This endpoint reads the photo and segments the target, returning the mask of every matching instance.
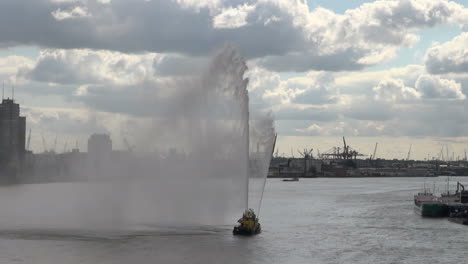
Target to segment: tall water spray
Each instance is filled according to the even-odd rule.
[[[268,115],[256,114],[249,122],[248,81],[244,76],[247,68],[244,60],[232,46],[226,46],[214,56],[205,72],[199,76],[180,79],[168,84],[171,89],[162,95],[158,92],[158,100],[142,98],[143,102],[154,108],[152,115],[133,129],[133,142],[152,151],[130,153],[105,159],[88,161],[88,166],[80,167],[85,183],[67,183],[6,187],[0,190],[0,208],[2,212],[0,228],[15,226],[39,228],[125,228],[137,225],[156,225],[160,226],[232,224],[242,211],[249,207],[259,211],[275,134],[272,117]]]

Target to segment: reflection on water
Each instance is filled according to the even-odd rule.
[[[302,179],[298,182],[284,182],[274,179],[268,181],[260,219],[264,230],[261,235],[251,238],[235,237],[231,235],[232,226],[188,228],[163,228],[156,226],[144,226],[125,231],[47,230],[28,230],[16,229],[0,231],[0,263],[276,263],[465,263],[464,251],[468,245],[466,237],[466,227],[451,223],[444,219],[425,219],[413,213],[412,195],[420,189],[424,182],[423,178],[386,178],[381,179]],[[443,192],[445,186],[444,178],[437,178],[438,184]],[[462,177],[458,179],[463,183],[468,180]]]

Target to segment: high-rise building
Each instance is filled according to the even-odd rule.
[[[20,116],[20,109],[19,104],[15,103],[13,99],[3,99],[0,105],[0,162],[20,161],[23,157],[25,152],[26,121],[26,117]]]

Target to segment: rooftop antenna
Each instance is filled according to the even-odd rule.
[[[14,90],[15,86],[16,85],[12,84],[12,101],[14,101]]]
[[[4,80],[2,83],[2,101],[4,98]]]

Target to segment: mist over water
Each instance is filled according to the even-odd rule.
[[[244,76],[247,68],[244,60],[233,46],[226,46],[213,57],[204,74],[179,80],[170,84],[170,91],[164,95],[164,106],[155,106],[154,115],[146,119],[143,125],[125,128],[135,136],[131,140],[139,147],[135,151],[123,152],[118,155],[88,155],[86,162],[72,164],[73,170],[78,172],[79,177],[70,179],[77,182],[8,186],[0,188],[0,205],[1,211],[0,228],[27,228],[112,229],[131,228],[139,226],[191,226],[232,224],[248,206],[259,212],[275,134],[272,116],[258,113],[249,118],[248,81]],[[142,98],[142,102],[148,102],[148,98]]]

